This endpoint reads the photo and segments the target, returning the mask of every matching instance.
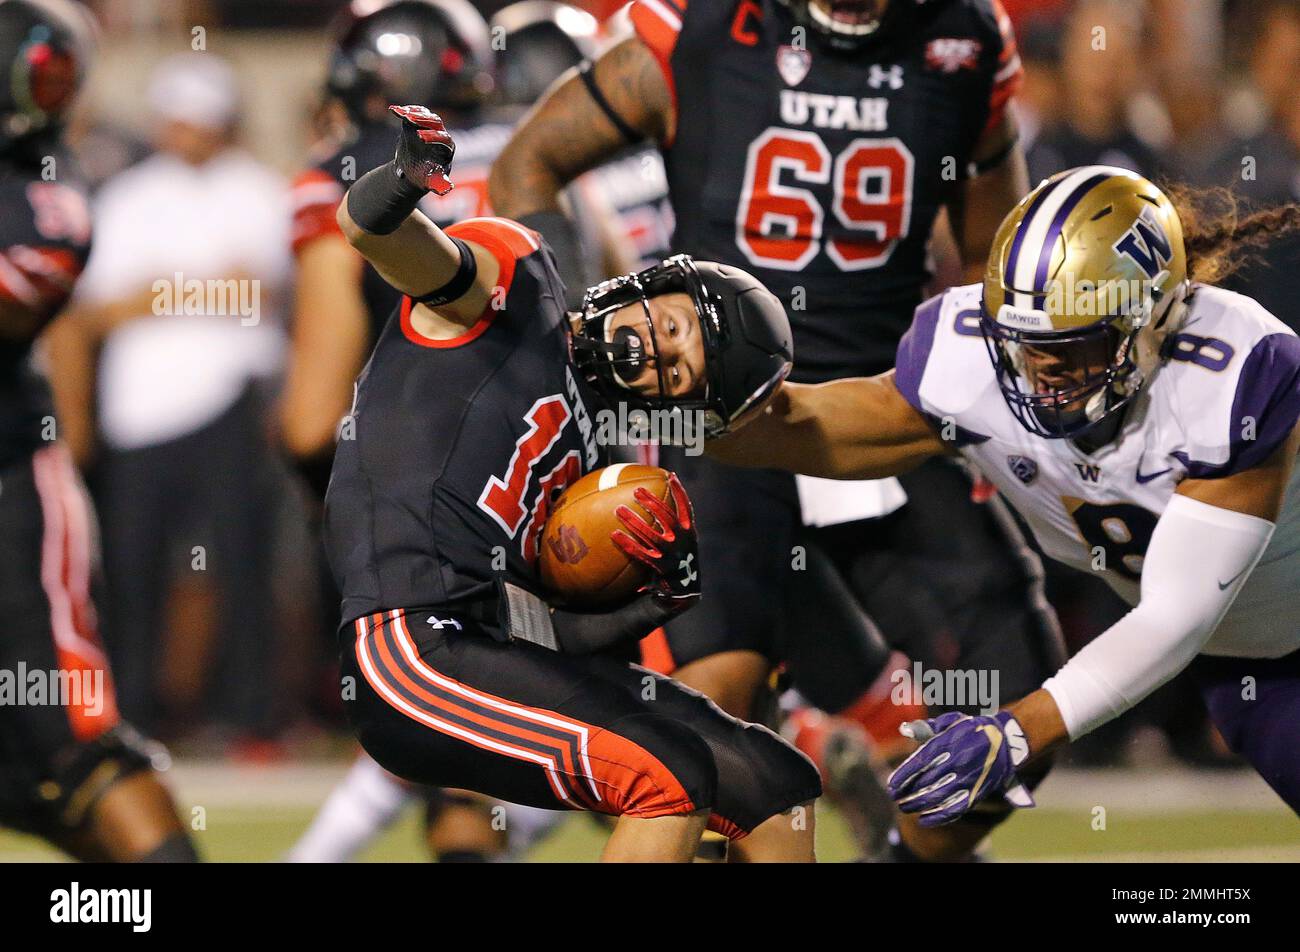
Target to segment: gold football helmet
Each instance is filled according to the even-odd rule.
[[[1188,286],[1182,225],[1169,198],[1144,177],[1117,167],[1087,166],[1061,172],[1043,181],[1008,214],[995,237],[984,277],[981,325],[1002,393],[1017,420],[1034,434],[1049,438],[1073,438],[1118,413],[1133,400],[1160,364],[1162,345],[1182,320]]]

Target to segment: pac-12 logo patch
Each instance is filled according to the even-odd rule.
[[[961,69],[977,69],[978,57],[983,45],[979,41],[968,38],[936,38],[927,43],[925,54],[927,68],[949,74],[954,73]]]
[[[1038,466],[1034,460],[1025,456],[1017,454],[1012,454],[1007,457],[1008,465],[1012,473],[1026,486],[1030,485],[1036,478],[1038,474]]]
[[[777,49],[776,60],[778,72],[787,85],[795,86],[802,82],[809,72],[811,67],[811,54],[809,50],[788,45],[782,45]]]

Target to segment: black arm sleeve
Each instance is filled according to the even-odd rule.
[[[552,614],[552,621],[560,651],[567,654],[589,654],[617,645],[640,639],[673,617],[696,600],[671,600],[646,592],[623,606],[610,612],[586,613],[555,609]]]
[[[392,161],[368,172],[350,187],[345,198],[349,215],[358,226],[370,234],[379,235],[391,234],[409,217],[425,194],[425,190],[403,176],[396,163]]]

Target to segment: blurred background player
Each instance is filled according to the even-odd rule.
[[[95,197],[93,208],[97,238],[66,326],[81,335],[81,363],[62,362],[58,380],[83,464],[97,456],[98,494],[104,525],[112,641],[124,714],[152,731],[162,725],[165,703],[159,688],[174,597],[211,579],[213,654],[195,667],[206,710],[235,747],[254,753],[271,744],[281,725],[274,674],[273,532],[281,484],[266,435],[269,381],[279,372],[284,353],[283,315],[291,278],[285,181],[237,143],[242,103],[233,67],[213,53],[188,52],[167,58],[152,72],[147,89],[154,153],[109,180]]]
[[[651,138],[664,154],[676,223],[672,248],[751,268],[785,303],[796,335],[795,380],[820,381],[885,370],[929,279],[925,252],[935,216],[944,210],[967,275],[979,274],[996,226],[1029,186],[1009,104],[1021,76],[1011,25],[995,0],[741,1],[715,4],[643,0],[630,7],[636,34],[605,53],[592,69],[556,87],[522,125],[492,169],[493,204],[563,245],[567,226],[555,195],[571,179],[631,145]],[[699,506],[708,592],[701,610],[668,625],[674,674],[739,716],[749,716],[773,664],[784,659],[800,692],[818,707],[837,713],[857,704],[888,663],[887,640],[927,667],[998,669],[1007,695],[1032,691],[1062,655],[1058,631],[1041,595],[1041,569],[1000,501],[975,505],[966,473],[942,461],[895,481],[834,483],[771,473],[746,474],[712,462],[673,454],[665,464],[679,471]],[[906,824],[897,858],[951,858],[964,855],[999,818],[981,817],[965,830],[936,837]]]
[[[671,255],[672,213],[662,156],[652,144],[629,145],[624,151],[576,179],[566,191],[566,211],[576,225],[580,247],[587,250],[577,258],[588,263],[587,271],[565,275],[574,307],[573,289],[582,289],[595,280],[651,266]],[[634,31],[628,14],[629,5],[599,25],[588,13],[570,5],[546,0],[524,0],[499,10],[490,23],[497,42],[498,96],[517,122],[569,69],[587,69],[599,52],[627,38]]]
[[[432,217],[445,223],[486,212],[486,172],[510,128],[484,118],[493,85],[490,43],[485,21],[466,0],[387,0],[381,3],[351,3],[336,28],[339,38],[329,60],[324,138],[314,146],[319,158],[294,182],[292,247],[298,266],[290,365],[279,415],[282,440],[317,494],[323,494],[339,425],[351,402],[353,380],[399,296],[345,241],[333,217],[347,187],[363,174],[391,159],[394,125],[386,110],[389,101],[435,104],[463,134],[463,163],[455,192],[455,213],[435,195],[425,204]]]
[[[61,139],[65,115],[89,68],[94,44],[94,24],[85,11],[61,0],[0,0],[0,60],[9,79],[0,95],[0,230],[0,609],[6,622],[0,640],[0,666],[12,680],[24,669],[52,680],[42,701],[27,703],[12,697],[0,707],[0,823],[39,835],[78,859],[104,861],[192,861],[198,859],[167,792],[151,768],[151,757],[164,756],[121,719],[98,627],[93,589],[98,588],[97,538],[88,498],[66,446],[59,442],[51,392],[33,362],[33,343],[67,300],[87,258],[92,226],[86,198]]]

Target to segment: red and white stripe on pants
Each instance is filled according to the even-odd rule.
[[[41,505],[43,530],[40,572],[42,584],[50,609],[50,623],[59,671],[88,677],[102,670],[104,694],[98,713],[92,713],[88,703],[68,704],[66,710],[72,732],[77,741],[90,741],[119,723],[119,718],[108,662],[98,635],[98,622],[91,594],[91,576],[95,555],[97,533],[88,496],[67,448],[57,443],[34,452],[32,463],[34,479]]]

